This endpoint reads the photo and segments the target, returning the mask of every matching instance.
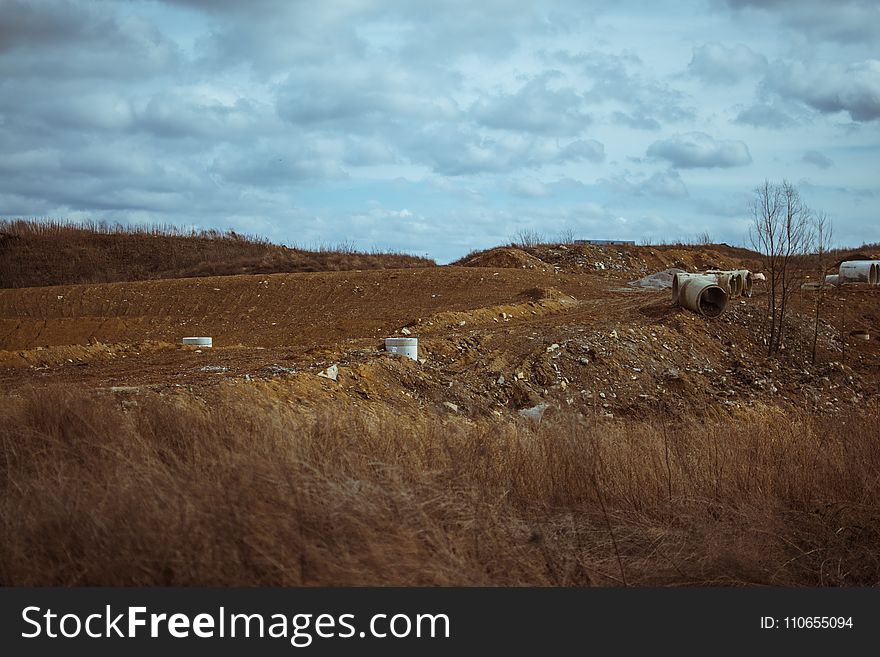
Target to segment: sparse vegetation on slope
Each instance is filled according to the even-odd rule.
[[[186,233],[170,227],[144,227],[86,223],[71,224],[57,221],[0,221],[0,289],[68,284],[110,282],[224,275],[396,268],[433,266],[432,260],[400,253],[365,253],[357,251],[349,244],[321,248],[315,251],[276,245],[257,237],[213,231]]]

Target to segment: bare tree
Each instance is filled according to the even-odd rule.
[[[575,232],[573,228],[569,226],[567,226],[560,231],[558,238],[560,243],[568,245],[573,244],[575,239]]]
[[[695,241],[696,245],[703,246],[708,246],[712,244],[712,239],[708,231],[703,231],[696,236]]]
[[[781,242],[779,220],[782,203],[780,189],[766,180],[763,184],[755,188],[750,207],[752,222],[749,233],[750,239],[754,249],[763,255],[766,279],[768,284],[767,307],[767,317],[769,321],[768,355],[771,351],[776,335],[776,295],[778,287],[780,251],[779,242]]]
[[[525,249],[536,247],[546,241],[543,234],[533,229],[519,229],[514,235],[512,239],[512,245]]]
[[[776,185],[766,181],[756,188],[750,207],[752,218],[750,237],[753,247],[763,255],[768,283],[768,301],[767,314],[769,322],[767,341],[768,355],[774,355],[782,348],[785,329],[785,318],[790,298],[802,280],[802,274],[794,266],[795,259],[809,251],[813,241],[812,213],[802,201],[796,188],[788,180]]]
[[[816,352],[821,308],[826,287],[825,278],[829,270],[829,262],[828,253],[831,247],[833,238],[833,224],[831,219],[826,213],[822,212],[815,215],[813,219],[813,226],[817,263],[817,271],[819,278],[819,288],[817,294],[815,310],[814,332],[812,342],[811,361],[814,365],[816,361]]]

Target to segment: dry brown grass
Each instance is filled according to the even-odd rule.
[[[2,446],[0,580],[5,585],[614,585],[875,585],[880,583],[880,441],[880,429],[872,417],[823,420],[771,412],[674,425],[659,420],[613,421],[562,415],[542,425],[404,417],[337,407],[313,418],[239,387],[209,406],[187,395],[140,394],[136,404],[73,388],[31,390],[0,400],[0,442]]]
[[[279,246],[257,237],[211,231],[187,233],[168,227],[155,227],[19,220],[15,221],[0,221],[0,288],[7,288],[223,275],[416,267],[435,265],[432,260],[400,253],[366,253],[355,251],[350,244],[320,248],[316,251]]]

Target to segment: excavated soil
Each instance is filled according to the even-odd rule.
[[[657,411],[685,414],[736,412],[755,406],[804,407],[825,413],[876,402],[880,375],[880,289],[854,285],[829,291],[823,301],[816,365],[809,358],[815,293],[803,293],[792,308],[786,350],[780,359],[766,359],[762,340],[767,294],[760,282],[752,299],[733,299],[723,317],[711,321],[671,305],[668,291],[631,287],[627,282],[672,267],[689,270],[757,266],[753,254],[724,247],[612,247],[554,245],[524,251],[508,246],[470,257],[467,265],[415,269],[228,276],[0,290],[0,389],[9,394],[22,387],[78,382],[135,403],[140,390],[187,392],[207,399],[222,386],[255,386],[306,411],[328,401],[339,400],[365,407],[393,404],[402,413],[417,415],[425,408],[469,418],[514,415],[536,418],[563,408],[615,417]],[[383,338],[394,334],[420,337],[420,362],[383,353]],[[186,348],[179,343],[183,336],[212,336],[213,349]],[[335,363],[336,380],[317,375]],[[868,341],[850,334],[866,330]]]

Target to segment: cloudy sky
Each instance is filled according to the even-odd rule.
[[[745,244],[751,190],[764,179],[794,181],[809,204],[832,215],[838,242],[880,241],[880,4],[873,0],[558,1],[455,0],[444,2],[341,0],[310,2],[275,0],[61,1],[0,0],[0,215],[157,223],[237,230],[305,246],[349,241],[361,248],[394,248],[449,261],[475,249],[503,243],[525,228],[547,235],[661,241],[708,232],[714,240]]]

